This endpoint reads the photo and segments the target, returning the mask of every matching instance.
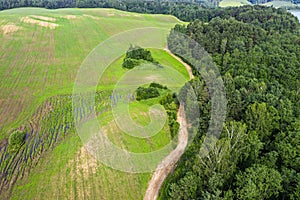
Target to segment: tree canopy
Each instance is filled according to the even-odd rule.
[[[299,138],[300,133],[299,124],[300,114],[299,109],[300,93],[300,44],[299,23],[295,17],[283,10],[256,6],[245,6],[240,8],[216,9],[214,13],[208,14],[209,18],[204,19],[200,18],[190,23],[186,26],[176,25],[170,34],[168,41],[169,47],[174,53],[184,51],[183,46],[176,37],[174,30],[185,34],[202,45],[204,49],[210,53],[220,72],[225,85],[226,97],[228,102],[226,120],[221,136],[209,153],[208,157],[201,157],[199,151],[207,131],[210,118],[211,108],[209,97],[209,91],[206,84],[194,69],[195,79],[190,82],[197,94],[201,118],[197,136],[193,143],[185,153],[173,174],[169,176],[161,192],[160,199],[295,199],[299,198],[300,157]]]

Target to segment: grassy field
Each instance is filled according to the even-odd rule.
[[[1,65],[0,72],[0,83],[1,87],[0,96],[0,139],[7,137],[9,131],[20,126],[30,118],[39,105],[45,101],[49,97],[61,94],[71,93],[77,71],[82,61],[95,46],[112,35],[134,28],[149,27],[155,27],[170,28],[180,21],[172,16],[156,15],[144,15],[119,11],[111,9],[67,9],[51,10],[32,8],[23,8],[4,11],[0,12],[0,61]]]
[[[270,1],[272,2],[268,2],[264,4],[261,5],[267,6],[271,6],[277,8],[281,8],[286,7],[291,8],[296,7],[296,4],[291,3],[293,2],[287,1]]]
[[[222,0],[219,4],[220,7],[236,7],[246,5],[251,5],[251,2],[250,2],[246,0]]]
[[[105,166],[90,156],[82,146],[80,139],[74,132],[74,127],[70,125],[69,133],[60,136],[60,140],[50,134],[42,138],[49,144],[57,144],[53,151],[40,151],[42,156],[38,158],[40,162],[33,162],[33,165],[37,164],[30,173],[30,175],[18,180],[11,194],[11,199],[17,199],[21,196],[26,199],[77,199],[92,199],[96,196],[101,196],[101,199],[142,199],[148,183],[151,177],[151,173],[137,174],[130,174],[118,171]],[[101,102],[101,104],[96,104],[96,109],[97,113],[101,113],[98,118],[111,141],[118,146],[136,153],[155,151],[168,144],[171,139],[167,123],[159,133],[152,137],[144,139],[135,138],[126,134],[119,129],[115,123],[110,108],[110,102],[109,98],[110,90],[107,90],[97,95],[97,102]],[[66,96],[60,97],[51,101],[55,102],[60,101],[63,107],[54,108],[57,112],[52,112],[47,119],[48,113],[41,123],[44,124],[45,131],[50,130],[54,127],[59,127],[60,124],[72,124],[70,117],[71,113],[71,99]],[[147,113],[151,105],[158,103],[158,98],[147,100],[130,104],[130,112],[135,120],[140,124],[145,125],[149,123],[150,119]],[[183,66],[163,51],[154,50],[153,55],[155,59],[162,63],[174,63],[174,68],[182,71],[185,78],[188,79],[188,74],[182,70]],[[107,75],[114,69],[120,72],[115,75],[117,76],[127,72],[119,65],[122,59],[118,59],[107,69]],[[55,130],[54,133],[59,134],[59,130]],[[111,83],[107,82],[108,89]],[[54,137],[56,141],[52,141]],[[49,149],[53,148],[49,145]]]
[[[50,10],[31,8],[24,8],[4,11],[0,12],[0,87],[0,141],[8,137],[10,131],[17,128],[25,130],[27,134],[26,144],[15,154],[11,155],[5,148],[0,148],[0,175],[1,179],[0,192],[4,198],[23,199],[142,199],[151,174],[130,174],[117,171],[103,165],[93,158],[89,156],[75,132],[73,123],[71,95],[77,71],[82,61],[95,46],[112,35],[134,28],[149,27],[160,27],[169,29],[179,22],[174,16],[156,15],[146,15],[124,12],[111,9],[68,9]],[[130,137],[119,130],[113,122],[110,106],[109,96],[118,79],[127,71],[121,67],[122,57],[113,63],[104,74],[104,79],[100,81],[96,98],[96,112],[100,114],[98,120],[102,122],[110,139],[116,144],[134,152],[146,152],[158,149],[170,141],[170,136],[167,124],[160,133],[148,139],[138,139]],[[152,49],[152,54],[155,59],[164,65],[173,67],[188,80],[188,73],[180,63],[164,51]],[[132,103],[131,108],[132,115],[142,124],[150,123],[147,114],[150,104],[157,103],[157,99],[140,103]],[[11,190],[10,183],[16,182],[15,186]]]
[[[251,2],[250,2],[246,0],[222,0],[219,4],[220,7],[236,7],[246,5],[252,5]],[[278,8],[282,8],[286,7],[291,8],[295,7],[298,5],[291,3],[293,2],[287,1],[272,1],[263,4],[259,4],[261,5],[273,7]]]

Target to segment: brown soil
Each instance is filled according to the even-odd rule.
[[[60,25],[54,23],[43,21],[42,21],[35,19],[31,18],[28,16],[21,18],[21,21],[25,23],[33,24],[38,25],[44,27],[51,28],[49,29],[54,29]]]
[[[90,173],[92,174],[96,173],[97,167],[98,169],[98,164],[97,160],[90,155],[85,148],[86,147],[81,147],[80,151],[77,153],[74,159],[75,160],[70,160],[68,166],[73,166],[75,162],[76,169],[71,173],[71,175],[74,179],[76,177],[74,176],[79,176],[83,175],[83,176],[85,179],[89,177]]]
[[[56,20],[55,18],[42,16],[34,15],[30,15],[31,18],[35,18],[41,20],[53,22],[57,21]]]
[[[9,24],[1,26],[2,31],[4,35],[8,34],[13,33],[19,30],[21,27],[17,26],[16,25],[11,23],[12,24]]]
[[[67,15],[62,18],[71,19],[75,19],[77,17],[74,15]]]

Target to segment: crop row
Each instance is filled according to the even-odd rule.
[[[73,116],[72,99],[72,95],[67,95],[52,97],[45,102],[35,113],[27,124],[23,125],[21,129],[26,133],[25,143],[16,151],[10,151],[9,146],[7,142],[0,147],[0,194],[4,191],[8,191],[15,182],[18,179],[28,175],[30,171],[38,162],[42,154],[56,146],[58,142],[62,140],[69,135],[75,133],[74,124],[74,119],[79,120],[86,116],[86,114],[95,109],[96,113],[100,113],[108,109],[110,105],[109,96],[108,92],[97,92],[95,99],[96,104],[95,104],[94,108],[83,106],[80,108],[75,108],[77,116]]]

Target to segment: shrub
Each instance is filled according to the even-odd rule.
[[[126,53],[126,58],[139,59],[137,60],[141,59],[146,61],[153,62],[154,60],[152,56],[150,51],[137,46],[135,47],[131,46],[127,52]]]
[[[171,136],[173,138],[177,135],[180,127],[180,125],[177,121],[173,121],[173,123],[171,124],[169,124]]]
[[[157,88],[150,87],[148,88],[142,87],[138,87],[136,92],[137,94],[137,95],[136,99],[139,100],[153,98],[160,96],[159,92],[158,92]]]
[[[165,106],[166,108],[167,104],[172,104],[172,102],[176,104],[178,106],[179,103],[177,97],[175,93],[171,94],[173,93],[169,93],[167,94],[161,98],[159,103],[164,106]]]
[[[125,58],[123,63],[122,66],[123,67],[129,69],[131,69],[135,67],[136,66],[138,66],[141,62],[138,60],[130,58]]]
[[[17,150],[24,144],[26,136],[26,133],[18,130],[14,131],[9,137],[9,148],[12,150]]]
[[[152,56],[150,51],[137,46],[136,47],[132,46],[131,45],[129,49],[126,53],[126,55],[123,61],[122,67],[129,69],[131,69],[140,64],[141,62],[146,61],[151,62],[161,67],[158,62],[154,60]]]
[[[162,89],[167,89],[167,87],[162,85],[158,83],[152,82],[154,83],[151,83],[149,87],[157,88]]]

